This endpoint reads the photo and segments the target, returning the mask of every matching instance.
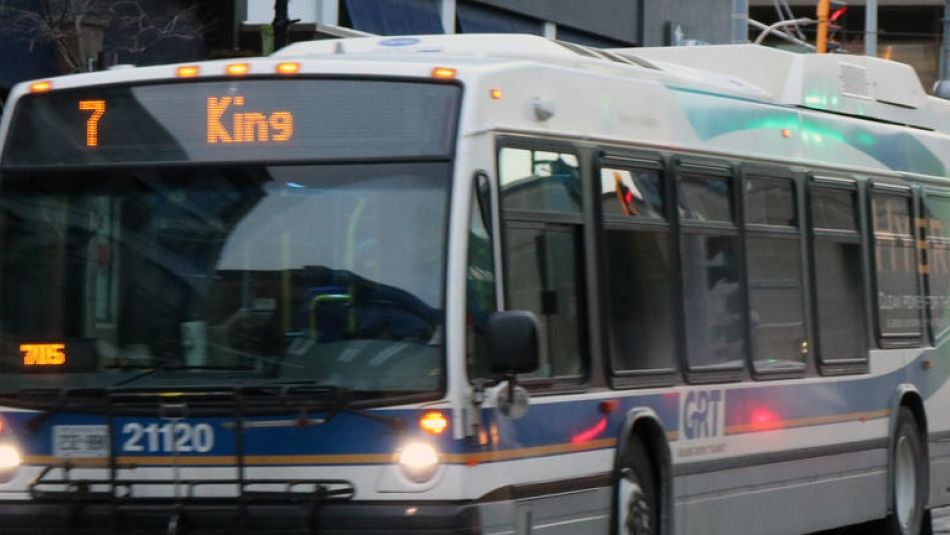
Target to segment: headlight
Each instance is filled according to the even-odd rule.
[[[398,453],[398,462],[404,474],[411,480],[417,483],[424,483],[431,479],[435,474],[439,465],[439,458],[437,450],[431,444],[424,442],[410,442],[403,447]]]
[[[0,444],[0,483],[6,483],[13,479],[19,467],[22,463],[22,457],[18,448],[11,444]]]

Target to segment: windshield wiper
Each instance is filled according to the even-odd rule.
[[[385,415],[366,409],[354,406],[353,392],[346,387],[308,382],[250,384],[232,386],[218,385],[196,385],[185,388],[158,387],[154,389],[123,388],[124,385],[168,368],[152,368],[108,387],[31,389],[15,393],[0,394],[0,402],[7,400],[12,405],[25,401],[37,404],[46,401],[54,403],[26,421],[25,428],[35,433],[53,416],[68,411],[95,409],[107,409],[110,414],[118,406],[129,407],[128,402],[135,399],[135,405],[148,406],[153,398],[159,407],[169,390],[176,391],[176,399],[188,405],[189,400],[201,402],[213,396],[212,405],[205,404],[202,408],[236,414],[241,422],[230,425],[246,428],[265,427],[301,427],[328,423],[341,413],[348,413],[384,424],[396,434],[405,431],[405,422],[398,417]],[[283,410],[297,413],[297,418],[284,420],[244,420],[249,410],[255,413],[271,413]],[[314,419],[310,417],[310,412],[325,412],[326,416]]]
[[[320,425],[331,422],[340,412],[352,414],[385,424],[396,433],[405,431],[405,424],[399,417],[387,416],[365,409],[353,406],[352,390],[345,387],[305,381],[293,383],[272,383],[249,388],[259,388],[257,392],[274,396],[284,406],[298,410],[298,418],[292,421],[250,423],[245,421],[245,427],[268,427]],[[326,417],[315,420],[309,418],[308,413],[315,410],[324,410],[328,413]],[[313,396],[318,393],[330,394],[333,399],[329,399]]]
[[[117,366],[116,369],[124,370],[143,369],[142,372],[126,378],[112,384],[110,388],[114,389],[128,385],[146,377],[162,372],[186,371],[199,370],[230,371],[254,371],[253,367],[223,366],[202,366],[180,365],[170,366],[166,365],[160,366],[127,366]]]

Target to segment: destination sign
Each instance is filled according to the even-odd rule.
[[[4,167],[31,166],[71,166],[87,164],[185,162],[261,162],[448,157],[455,134],[460,88],[452,83],[343,79],[270,79],[171,83],[81,88],[26,95],[17,103],[2,160]]]

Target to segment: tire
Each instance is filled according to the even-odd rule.
[[[891,447],[893,462],[888,479],[890,487],[890,514],[886,522],[886,532],[895,535],[920,535],[927,517],[926,500],[928,481],[928,466],[918,424],[910,408],[902,406],[899,413],[895,432],[892,438]]]
[[[633,438],[620,459],[614,479],[614,534],[619,535],[656,535],[660,533],[660,510],[654,472],[647,449],[639,438]]]

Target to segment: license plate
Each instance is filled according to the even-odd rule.
[[[108,425],[61,425],[53,427],[53,453],[55,457],[70,458],[99,458],[108,457],[109,453]]]

